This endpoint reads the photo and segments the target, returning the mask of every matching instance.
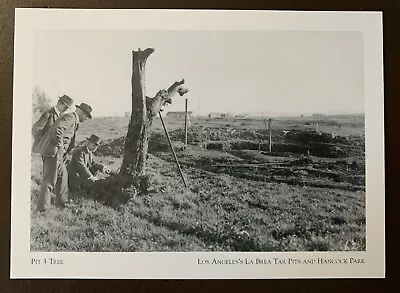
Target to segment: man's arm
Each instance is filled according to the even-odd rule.
[[[66,152],[67,154],[71,154],[72,150],[75,148],[76,134],[74,134],[68,147],[67,148]]]
[[[41,133],[40,132],[45,126],[47,122],[50,117],[51,116],[49,112],[45,112],[40,116],[39,120],[35,123],[34,124],[32,128],[32,134],[34,137]]]
[[[73,153],[72,161],[74,161],[74,164],[79,174],[83,179],[87,179],[91,177],[93,177],[93,175],[92,173],[86,165],[85,160],[85,155],[83,151],[78,150]]]
[[[94,171],[91,173],[95,173],[99,171],[105,173],[107,173],[109,170],[105,165],[97,163],[93,160],[92,161],[92,165],[90,169],[90,170]]]
[[[58,121],[55,131],[55,139],[56,145],[58,148],[62,146],[63,140],[63,136],[66,129],[72,127],[75,123],[76,119],[73,113],[68,113],[68,114],[61,116]]]

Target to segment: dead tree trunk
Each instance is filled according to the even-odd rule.
[[[120,171],[121,175],[139,176],[144,174],[147,156],[149,132],[154,116],[157,115],[164,105],[172,103],[172,97],[178,92],[181,96],[189,91],[182,87],[184,80],[174,83],[166,90],[161,90],[152,98],[147,97],[145,93],[145,67],[147,59],[154,51],[151,47],[143,51],[140,50],[132,52],[133,56],[132,87],[132,111],[124,147],[123,160]]]
[[[148,132],[148,122],[146,106],[145,83],[145,66],[147,59],[154,51],[154,49],[149,48],[143,51],[140,50],[132,52],[133,64],[132,77],[131,81],[132,87],[132,108],[130,122],[129,122],[127,135],[125,141],[123,161],[121,166],[120,173],[126,175],[142,174],[145,166],[145,157],[147,153],[147,145],[143,143],[147,140]]]

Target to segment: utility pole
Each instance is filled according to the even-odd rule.
[[[185,102],[185,138],[184,145],[186,149],[187,146],[187,134],[188,118],[188,100],[186,97]]]
[[[270,117],[268,121],[269,137],[269,152],[271,155],[272,151],[272,143],[271,128],[271,119]]]

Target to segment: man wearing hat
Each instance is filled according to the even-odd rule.
[[[71,107],[73,103],[73,99],[66,95],[59,97],[57,105],[43,113],[37,122],[33,125],[32,129],[32,133],[34,140],[33,147],[32,145],[32,150],[35,150],[37,145],[43,136],[54,122],[58,119],[61,114],[62,114]]]
[[[100,172],[109,173],[110,171],[107,167],[101,164],[97,164],[94,159],[93,153],[97,148],[100,143],[100,138],[96,135],[92,135],[88,138],[87,138],[84,145],[75,149],[73,152],[71,160],[67,167],[68,173],[68,187],[71,192],[77,192],[81,189],[86,189],[93,185],[93,184],[97,179],[96,175]]]
[[[80,123],[92,117],[91,115],[92,109],[88,104],[82,103],[76,106],[76,110],[63,115],[50,127],[36,147],[35,151],[41,154],[43,162],[43,180],[40,186],[39,195],[37,206],[37,211],[44,211],[46,202],[52,193],[56,195],[55,202],[55,206],[64,206],[67,199],[67,186],[68,176],[66,168],[66,154],[71,151],[75,144],[76,130],[77,132]]]

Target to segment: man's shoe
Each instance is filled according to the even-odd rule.
[[[61,203],[56,203],[55,206],[59,208],[67,208],[72,206],[73,204],[73,203],[70,199]]]

